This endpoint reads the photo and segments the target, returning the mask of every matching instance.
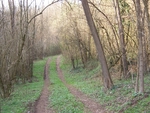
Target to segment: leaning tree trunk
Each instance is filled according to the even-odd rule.
[[[143,63],[144,63],[143,60],[143,45],[142,41],[143,43],[142,30],[142,26],[143,28],[142,23],[142,12],[141,7],[140,0],[136,0],[135,3],[136,12],[137,20],[137,36],[139,45],[138,46],[138,68],[139,80],[138,78],[139,85],[136,85],[138,87],[139,86],[139,93],[144,93],[144,78]],[[138,89],[137,87],[136,89]]]
[[[92,33],[93,37],[96,47],[98,54],[99,60],[101,65],[104,83],[104,87],[107,89],[111,89],[113,87],[113,83],[109,72],[106,60],[103,49],[99,36],[94,23],[91,13],[87,0],[82,0],[82,4],[86,17],[88,24]]]

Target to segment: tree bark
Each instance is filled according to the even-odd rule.
[[[122,61],[123,75],[124,78],[127,78],[128,67],[127,62],[127,58],[126,54],[125,43],[124,39],[125,37],[124,32],[124,28],[122,22],[121,13],[120,12],[119,1],[117,0],[113,0],[114,2],[116,13],[118,24],[119,29],[120,43],[120,49],[122,53]]]
[[[148,33],[149,41],[150,43],[150,20],[149,7],[149,0],[143,0],[144,7],[146,15],[147,23]]]
[[[99,60],[101,65],[104,83],[104,87],[107,89],[111,89],[113,87],[113,83],[109,72],[108,67],[104,53],[102,45],[97,31],[93,20],[89,6],[87,0],[82,0],[82,4],[85,14],[86,18],[92,34],[93,36],[94,41],[95,43],[98,54]]]
[[[138,67],[139,81],[139,93],[144,93],[144,77],[143,64],[144,66],[143,57],[143,42],[142,44],[143,40],[142,33],[143,32],[142,27],[143,27],[142,24],[142,12],[141,7],[140,0],[136,0],[135,3],[136,12],[137,20],[137,36],[139,45],[138,48],[138,63],[139,61],[138,65],[139,63]]]
[[[146,17],[147,26],[148,32],[148,38],[147,36],[149,44],[150,44],[150,20],[149,7],[149,0],[142,0],[144,5],[144,9]],[[146,72],[148,72],[149,68],[148,70],[149,58],[149,54],[150,53],[146,54],[146,59],[145,63],[147,64],[146,67],[147,65],[146,69]],[[149,50],[148,49],[148,51],[149,51]]]
[[[14,0],[10,1],[12,0],[8,0],[9,7],[11,20],[11,29],[12,37],[14,40],[14,36],[15,30],[14,32],[15,28],[15,7]]]

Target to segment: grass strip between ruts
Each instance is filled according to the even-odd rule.
[[[50,88],[51,94],[49,98],[51,104],[51,108],[52,106],[56,112],[57,113],[84,113],[84,106],[81,102],[77,101],[75,97],[69,92],[67,88],[59,78],[58,75],[56,68],[56,56],[51,60],[50,67],[50,81],[51,83]]]

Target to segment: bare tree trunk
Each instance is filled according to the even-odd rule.
[[[9,7],[10,11],[11,22],[11,26],[12,38],[14,38],[14,35],[15,31],[14,33],[15,27],[15,9],[14,0],[10,1],[12,0],[8,0]]]
[[[92,56],[91,53],[91,35],[89,33],[88,38],[88,56],[87,56],[89,60]]]
[[[147,53],[147,49],[146,45],[147,47],[146,38],[143,32],[143,38],[142,36],[143,40],[142,39],[143,43],[143,70],[144,76],[147,72],[148,66],[148,58]],[[144,33],[144,28],[143,31]],[[144,23],[144,22],[143,21],[143,23]]]
[[[143,0],[144,7],[146,15],[147,21],[147,26],[148,30],[149,40],[150,42],[150,20],[149,7],[149,0]]]
[[[145,13],[146,17],[147,25],[148,33],[148,37],[147,37],[150,45],[150,20],[149,7],[149,0],[143,0],[144,8]],[[150,70],[148,69],[149,61],[149,52],[146,57],[146,61],[145,61],[147,65],[147,67],[146,71]],[[149,50],[148,49],[148,51],[149,51]]]
[[[83,66],[84,69],[85,67],[85,61],[84,58],[85,60],[84,56],[83,49],[81,45],[81,41],[83,40],[80,39],[81,35],[78,28],[77,23],[78,22],[74,21],[75,28],[74,29],[75,35],[77,39],[77,43],[79,48],[81,59]]]
[[[91,13],[87,0],[82,0],[82,4],[86,17],[88,24],[92,33],[93,37],[96,47],[98,54],[99,60],[101,65],[102,71],[104,82],[104,87],[107,89],[111,89],[113,87],[113,83],[109,72],[106,60],[103,49],[99,36],[94,23]]]
[[[74,58],[71,54],[71,61],[73,68],[74,70],[75,68],[75,63]]]
[[[45,30],[43,30],[44,28],[43,15],[42,13],[41,17],[41,21],[40,19],[41,23],[41,28],[40,33],[41,31],[40,35],[41,34],[40,36],[41,44],[42,42],[40,50],[41,49],[40,51],[42,53],[40,55],[40,59],[43,59],[44,57],[44,45],[43,41],[44,37],[43,39],[44,35],[43,31]],[[44,1],[42,1],[42,9],[44,6]]]
[[[124,78],[127,78],[128,67],[127,62],[127,58],[126,54],[125,43],[124,38],[125,38],[124,34],[124,30],[122,22],[122,20],[120,12],[119,1],[117,0],[113,0],[114,2],[116,13],[118,23],[119,29],[120,43],[120,49],[122,53],[122,61],[123,75]]]
[[[35,46],[34,42],[36,31],[36,18],[34,18],[33,27],[33,33],[32,42],[31,47],[32,45],[31,52],[31,59],[30,57],[31,63],[30,61],[31,65],[30,63],[31,73],[31,79],[33,76],[33,62],[35,57],[34,46]],[[33,10],[35,10],[34,14],[38,13],[37,12],[37,7],[36,0],[35,1],[35,9]]]
[[[143,28],[142,23],[142,12],[141,7],[140,0],[136,0],[135,3],[136,12],[137,20],[137,36],[139,45],[138,48],[138,63],[139,61],[138,65],[139,63],[138,67],[139,81],[139,93],[144,93],[144,76],[143,65],[144,65],[143,62],[144,64],[143,57],[143,46],[142,31],[143,33],[142,26]]]

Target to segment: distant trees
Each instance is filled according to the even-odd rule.
[[[89,60],[94,57],[95,54],[91,54],[95,52],[95,48],[94,47],[92,48],[93,44],[92,46],[93,41],[91,39],[91,34],[89,31],[88,26],[84,25],[85,23],[84,15],[83,12],[82,8],[78,7],[78,4],[74,3],[70,4],[72,6],[67,6],[63,3],[61,8],[63,13],[62,19],[63,23],[59,23],[60,30],[57,32],[60,32],[59,37],[61,42],[62,50],[63,55],[68,59],[69,59],[72,64],[72,66],[74,69],[78,67],[78,62],[81,61],[83,69],[84,68],[86,68],[86,65]],[[70,7],[74,7],[76,9],[70,9],[72,8]],[[67,20],[69,21],[66,21]]]
[[[33,2],[26,0],[19,0],[18,3],[13,0],[8,0],[8,9],[5,5],[3,0],[1,0],[1,6],[0,18],[1,16],[0,25],[0,96],[4,98],[5,98],[9,97],[13,90],[15,84],[20,84],[28,82],[32,82],[33,78],[33,60],[38,59],[41,53],[43,52],[44,55],[42,57],[46,55],[49,55],[49,49],[47,49],[49,46],[49,42],[45,43],[44,44],[44,40],[46,42],[48,38],[46,39],[43,35],[45,34],[40,35],[41,32],[36,32],[39,30],[40,26],[44,26],[38,24],[39,18],[33,18],[38,12],[38,8],[35,0]],[[42,38],[42,42],[38,39],[38,38]],[[42,47],[42,51],[39,52],[39,49],[40,51]],[[41,21],[44,21],[43,17]],[[44,27],[40,28],[44,29],[45,25]],[[38,47],[39,45],[40,49],[36,47]]]
[[[126,78],[127,78],[128,68],[127,60],[126,51],[125,39],[125,35],[124,28],[122,20],[120,7],[119,4],[119,0],[114,0],[114,3],[116,14],[118,24],[119,36],[120,40],[120,44],[121,58],[122,58],[121,61],[121,68],[122,66],[121,70],[123,70],[123,77]]]
[[[103,1],[90,1],[86,0],[78,1],[62,1],[58,4],[54,4],[60,0],[53,1],[45,7],[43,6],[38,6],[36,0],[31,1],[27,0],[19,0],[18,4],[13,0],[8,0],[8,8],[4,5],[4,0],[1,0],[0,19],[0,93],[3,98],[8,97],[13,90],[14,83],[26,83],[27,81],[32,82],[33,75],[32,74],[33,60],[41,58],[45,56],[60,54],[61,52],[67,61],[71,62],[73,70],[81,66],[84,68],[88,68],[88,63],[91,61],[101,62],[101,65],[104,83],[104,87],[108,89],[112,89],[113,83],[111,78],[116,77],[123,78],[130,78],[131,70],[136,70],[139,72],[131,72],[137,74],[137,78],[135,86],[135,92],[144,93],[144,75],[148,73],[149,68],[150,32],[149,0],[139,0],[127,1],[123,0]],[[92,63],[91,68],[95,68]],[[52,5],[54,7],[48,7]]]

